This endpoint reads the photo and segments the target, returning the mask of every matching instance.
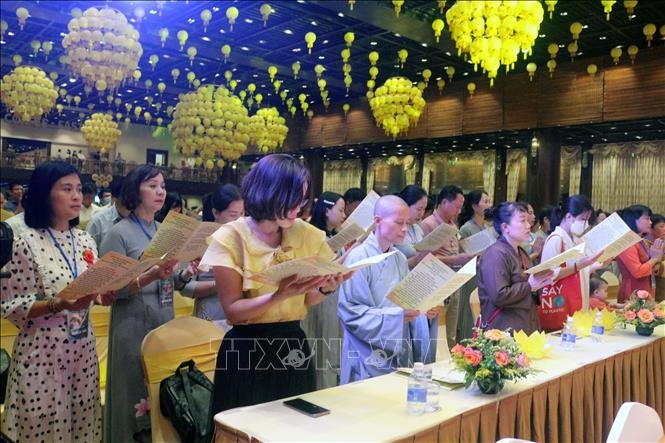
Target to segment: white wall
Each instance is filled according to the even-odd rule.
[[[179,167],[182,157],[172,146],[174,142],[166,130],[164,135],[157,138],[151,136],[155,128],[142,125],[120,123],[119,127],[122,133],[117,142],[115,150],[111,152],[111,158],[115,157],[115,153],[119,151],[124,160],[139,163],[146,163],[146,148],[169,150],[169,162]],[[82,150],[89,157],[90,151],[79,129],[73,129],[54,126],[50,127],[31,124],[25,124],[3,119],[0,122],[0,136],[7,137],[45,141],[51,141],[51,154],[54,158],[60,149],[64,155],[68,149]]]

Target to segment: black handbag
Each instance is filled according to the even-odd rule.
[[[11,358],[7,352],[4,348],[0,348],[0,404],[4,403],[8,378],[10,363]]]
[[[213,390],[213,384],[206,375],[196,368],[193,359],[181,363],[176,370],[175,374],[161,381],[159,390],[160,394],[160,409],[162,414],[170,420],[184,443],[202,443],[211,441],[213,432],[213,423],[211,410]]]

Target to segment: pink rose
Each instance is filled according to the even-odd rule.
[[[640,299],[644,300],[649,298],[650,297],[650,293],[648,291],[644,290],[640,290],[636,291],[636,296]]]
[[[524,368],[529,367],[530,363],[526,354],[522,353],[520,354],[519,354],[517,358],[517,365]]]
[[[464,358],[466,362],[472,366],[478,366],[482,360],[482,353],[476,350],[475,350],[468,348],[464,350]]]
[[[457,344],[451,349],[451,353],[457,355],[457,356],[461,356],[463,355],[466,348],[462,345],[461,344]]]
[[[626,320],[633,320],[636,318],[636,314],[635,311],[629,310],[624,313]]]
[[[510,357],[504,350],[500,350],[495,354],[494,358],[496,362],[499,366],[503,366],[507,365],[510,361]]]

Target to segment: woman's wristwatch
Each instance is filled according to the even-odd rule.
[[[192,280],[192,276],[190,276],[190,278],[186,280],[182,278],[182,275],[183,271],[181,270],[178,274],[178,279],[181,283],[186,284],[187,284]]]
[[[328,296],[335,292],[335,289],[334,289],[330,291],[324,291],[321,286],[320,288],[319,286],[318,291],[325,296]]]

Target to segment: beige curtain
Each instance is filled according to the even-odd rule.
[[[495,186],[496,166],[496,152],[493,150],[488,150],[486,151],[482,151],[483,163],[483,187],[485,191],[490,197],[490,201],[494,202],[494,190]]]
[[[360,187],[362,171],[362,164],[360,160],[343,160],[339,161],[329,161],[325,163],[323,177],[323,191],[335,192],[343,195],[346,190],[353,187]]]
[[[507,181],[507,201],[515,201],[518,192],[520,172],[522,166],[522,162],[526,160],[526,155],[523,149],[514,149],[507,152],[507,165],[506,169]]]
[[[495,186],[496,162],[496,154],[495,150],[485,150],[483,151],[459,152],[454,152],[431,154],[426,154],[424,161],[422,187],[429,192],[430,182],[430,173],[435,172],[438,168],[450,163],[452,158],[465,159],[465,158],[476,159],[483,162],[483,189],[487,192],[492,200]],[[439,190],[432,190],[433,193],[437,193]]]
[[[579,194],[582,162],[581,147],[569,146],[564,146],[561,150],[561,162],[567,164],[569,171],[569,195]]]
[[[595,207],[610,211],[618,209],[634,204],[643,204],[649,206],[654,212],[665,213],[665,140],[644,142],[597,145],[590,151],[593,156],[592,195],[592,201]]]
[[[416,175],[418,167],[418,163],[416,159],[413,155],[408,155],[404,156],[394,156],[382,158],[371,158],[368,164],[367,179],[367,184],[368,190],[374,189],[375,173],[375,169],[385,166],[401,166],[404,168],[405,180],[407,185],[412,184],[416,184]]]

